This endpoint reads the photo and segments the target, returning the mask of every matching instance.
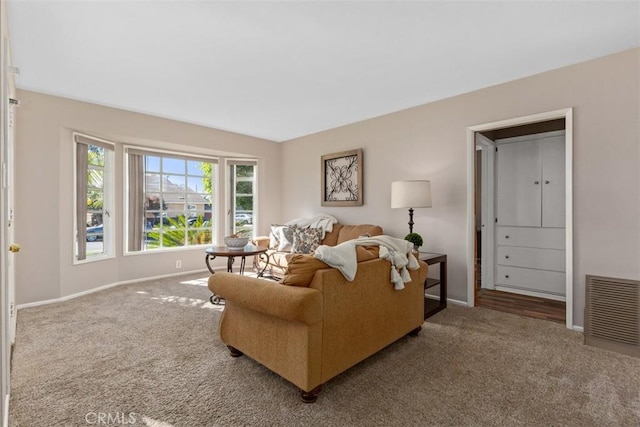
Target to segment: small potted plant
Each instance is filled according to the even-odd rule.
[[[407,234],[404,239],[414,244],[414,249],[418,251],[419,247],[423,245],[423,239],[421,235],[417,233],[414,232]]]

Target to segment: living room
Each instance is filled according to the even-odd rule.
[[[402,237],[407,233],[407,211],[390,207],[391,183],[399,180],[428,179],[432,186],[433,207],[414,211],[415,228],[425,239],[423,250],[448,254],[448,297],[451,303],[474,306],[467,290],[472,262],[469,256],[469,178],[473,173],[470,165],[468,132],[474,126],[570,108],[572,112],[573,156],[573,328],[580,332],[584,326],[585,276],[590,274],[638,280],[640,252],[640,152],[640,51],[636,24],[635,45],[548,70],[532,69],[521,77],[476,88],[461,88],[458,94],[405,108],[393,109],[358,121],[282,139],[261,138],[158,116],[62,96],[20,86],[20,76],[15,76],[18,86],[12,97],[19,100],[19,107],[14,107],[15,149],[14,155],[15,239],[22,246],[15,258],[15,303],[19,309],[60,301],[117,285],[183,273],[201,272],[204,268],[203,247],[140,255],[127,254],[123,247],[125,219],[117,219],[114,257],[97,262],[74,264],[74,198],[73,131],[115,142],[118,175],[123,176],[124,146],[133,145],[199,155],[257,160],[258,164],[257,211],[254,216],[255,235],[268,233],[270,225],[325,212],[348,224],[371,223],[381,225],[387,235]],[[325,207],[320,204],[321,156],[353,149],[363,149],[363,206],[354,207]],[[126,188],[119,186],[115,192],[116,212],[124,212]],[[219,221],[214,231],[219,241],[228,231],[225,221]],[[224,219],[227,206],[221,203],[216,214]],[[220,185],[218,198],[226,201],[225,185]],[[169,102],[189,104],[187,96]],[[26,77],[30,71],[20,64],[15,64]],[[638,17],[638,3],[627,2],[635,11]],[[178,257],[181,262],[181,270],[175,268]],[[220,180],[224,180],[224,170],[220,168]]]

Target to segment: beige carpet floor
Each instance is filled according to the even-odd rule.
[[[404,338],[327,383],[315,404],[302,404],[294,386],[246,357],[232,358],[216,333],[221,309],[210,304],[203,274],[120,286],[66,302],[19,310],[11,381],[10,426],[76,426],[105,425],[176,426],[526,426],[640,426],[640,359],[582,345],[582,334],[566,330],[562,325],[484,309],[452,306],[428,320],[418,338]]]

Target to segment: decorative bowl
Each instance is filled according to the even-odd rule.
[[[225,245],[229,248],[237,249],[241,249],[245,247],[248,243],[250,238],[246,237],[225,237],[224,239]]]

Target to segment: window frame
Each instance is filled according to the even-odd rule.
[[[217,230],[216,221],[219,221],[219,196],[218,175],[218,171],[220,164],[220,160],[217,156],[181,151],[168,150],[151,148],[145,146],[133,145],[123,145],[123,203],[124,209],[123,226],[122,230],[123,234],[123,256],[133,256],[154,254],[172,252],[187,251],[211,246],[215,244],[217,237]],[[212,223],[209,228],[211,231],[211,243],[178,246],[172,247],[162,247],[151,249],[131,250],[129,243],[130,218],[131,208],[129,198],[130,187],[129,164],[129,153],[139,154],[145,156],[153,156],[194,161],[207,162],[214,165],[214,169],[211,174],[213,193],[211,199],[211,209]],[[185,179],[189,176],[186,170],[184,174]],[[170,175],[178,175],[176,174],[170,173]]]
[[[252,192],[251,197],[253,198],[252,205],[252,228],[250,238],[255,238],[257,235],[256,226],[258,218],[258,183],[259,163],[258,159],[244,158],[225,158],[225,189],[227,193],[226,202],[226,210],[225,235],[236,233],[236,226],[235,217],[237,209],[235,199],[236,193],[235,184],[238,182],[235,176],[232,177],[232,166],[254,166],[254,172],[252,181]]]
[[[74,208],[73,219],[73,227],[72,252],[73,266],[116,258],[115,249],[116,223],[114,215],[115,209],[115,199],[116,185],[115,181],[116,167],[115,143],[104,139],[78,132],[72,132],[73,158],[73,204]],[[103,205],[102,209],[103,233],[103,252],[95,255],[87,255],[82,259],[78,259],[79,254],[78,247],[78,231],[80,218],[78,218],[78,148],[79,144],[96,146],[104,148],[103,183]],[[87,169],[98,169],[93,165],[87,164]],[[87,241],[85,236],[85,253]]]

